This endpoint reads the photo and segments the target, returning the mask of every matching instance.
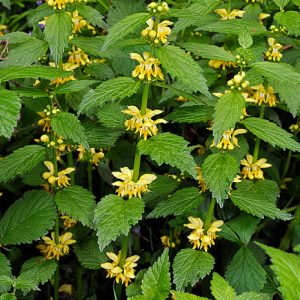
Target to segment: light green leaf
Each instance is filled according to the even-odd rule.
[[[238,294],[245,292],[252,291],[260,291],[263,287],[266,282],[266,273],[262,267],[257,261],[252,252],[246,247],[242,247],[237,251],[229,265],[226,270],[225,277],[229,282],[235,289]]]
[[[172,289],[171,293],[172,295],[174,300],[208,300],[208,298],[202,297],[197,296],[192,294],[182,292],[174,291]]]
[[[91,85],[98,82],[99,81],[91,80],[77,80],[73,81],[69,81],[65,83],[60,85],[54,89],[54,91],[57,95],[62,94],[66,94],[72,92],[78,92],[87,88]]]
[[[215,140],[216,144],[222,136],[224,131],[228,130],[235,127],[235,124],[239,121],[245,106],[245,101],[243,96],[239,93],[227,93],[219,98],[215,108],[213,127],[213,133]]]
[[[178,80],[196,92],[198,91],[207,96],[211,97],[207,87],[206,80],[202,73],[202,69],[200,67],[185,51],[178,47],[170,45],[168,45],[158,49],[157,54],[158,58],[162,65],[165,69],[170,75]]]
[[[72,21],[71,17],[68,13],[64,11],[60,11],[52,15],[47,19],[44,32],[46,40],[49,44],[51,55],[57,65],[62,58],[64,51],[64,49],[68,47],[68,42],[69,38],[72,34]]]
[[[17,297],[14,295],[9,293],[5,293],[5,294],[0,295],[0,300],[17,300]]]
[[[274,272],[280,284],[279,289],[282,294],[284,300],[291,300],[300,299],[300,276],[299,278],[300,270],[300,257],[297,255],[285,252],[281,250],[261,244],[259,246],[264,249],[271,258],[272,263],[271,268]]]
[[[165,300],[169,294],[171,286],[170,275],[169,271],[170,265],[168,248],[166,248],[163,253],[153,265],[148,270],[145,274],[142,283],[142,288],[143,294],[147,300]]]
[[[0,3],[5,7],[9,9],[10,9],[11,2],[9,1],[11,0],[0,0]]]
[[[276,207],[276,201],[279,195],[279,189],[276,182],[269,180],[260,180],[255,182],[248,180],[243,180],[242,182],[237,184],[237,189],[232,192],[230,197],[231,197],[232,202],[242,210],[255,216],[262,218],[265,216],[272,218],[272,219],[277,218],[284,220],[289,220],[291,217],[291,215],[282,211]]]
[[[18,290],[20,290],[24,293],[22,294],[26,294],[31,291],[39,291],[38,285],[30,278],[21,278],[17,277],[15,281],[15,288]]]
[[[210,254],[205,252],[192,249],[183,249],[177,253],[173,264],[174,278],[174,282],[176,286],[176,290],[180,291],[184,291],[185,288],[189,286],[193,287],[199,280],[203,278],[210,273],[213,268],[215,262],[214,257]]]
[[[137,92],[140,86],[140,81],[135,81],[131,78],[127,77],[117,77],[119,78],[114,78],[106,81],[98,86],[95,90],[91,90],[84,96],[83,100],[79,106],[78,113],[95,113],[95,110],[100,107],[106,102],[115,101],[121,100],[127,97],[129,97]]]
[[[44,235],[53,227],[56,216],[56,209],[54,204],[53,197],[51,194],[41,190],[34,191],[29,191],[24,194],[23,197],[14,202],[7,210],[0,221],[0,243],[7,245],[15,245],[25,243],[30,243]]]
[[[236,294],[234,290],[226,280],[217,273],[213,273],[213,278],[211,282],[211,291],[216,300],[235,300],[236,298]]]
[[[97,233],[99,246],[101,251],[111,242],[116,240],[117,237],[121,235],[127,235],[133,225],[137,224],[138,221],[142,219],[142,214],[144,211],[144,204],[142,200],[138,198],[132,198],[125,200],[115,195],[110,194],[104,197],[97,205],[95,211],[94,222]]]
[[[133,33],[143,25],[143,24],[146,25],[146,21],[149,17],[149,13],[136,13],[128,16],[124,18],[117,23],[110,29],[108,34],[106,37],[105,42],[102,48],[102,52],[108,48],[124,38],[131,33]]]
[[[250,292],[246,292],[242,294],[238,296],[237,296],[236,300],[271,300],[271,296],[270,295],[265,293]]]
[[[99,11],[92,7],[85,5],[81,6],[78,6],[77,9],[80,15],[90,23],[95,26],[101,27],[107,29],[107,25],[104,21],[103,18],[104,18],[100,13]]]
[[[0,136],[3,136],[7,138],[10,138],[13,133],[14,129],[17,125],[18,120],[20,116],[20,112],[21,106],[20,99],[16,94],[16,93],[9,91],[5,89],[0,89]]]
[[[19,44],[27,42],[34,39],[34,37],[33,36],[28,34],[24,32],[20,32],[18,31],[16,32],[12,32],[8,33],[3,36],[0,36],[0,41],[4,40],[9,42],[9,44]]]
[[[288,34],[290,35],[294,35],[298,37],[300,34],[300,13],[296,11],[289,11],[285,12],[279,12],[274,15],[274,18],[279,25],[284,26],[288,29]],[[281,2],[285,0],[279,0]]]
[[[4,279],[7,277],[10,278],[12,278],[12,276],[10,262],[4,254],[0,252],[0,267],[1,265],[0,272],[0,277],[3,277],[3,282],[1,282],[1,279],[0,280],[0,294],[9,290],[11,286],[11,282],[8,278],[8,280]],[[3,275],[4,276],[6,277],[4,278]]]
[[[208,186],[212,193],[212,196],[216,199],[220,206],[222,206],[224,202],[224,199],[228,199],[228,194],[230,190],[230,186],[239,171],[239,163],[235,158],[230,155],[225,153],[220,152],[215,154],[209,155],[205,160],[202,166],[203,176],[205,182]]]
[[[86,138],[84,129],[80,122],[76,116],[70,113],[66,112],[60,112],[51,119],[51,125],[54,132],[59,135],[66,139],[70,139],[71,140],[76,144],[81,144],[86,148],[88,149],[89,147],[87,143],[87,139]]]
[[[29,172],[37,165],[42,161],[46,159],[46,148],[38,145],[27,145],[26,147],[20,148],[16,150],[11,154],[5,157],[4,159],[0,160],[0,170],[2,170],[0,173],[0,182],[6,183],[14,178],[19,175],[21,176]]]
[[[278,126],[274,123],[264,119],[258,118],[250,117],[240,122],[248,129],[248,130],[261,139],[266,142],[270,144],[274,147],[277,146],[283,149],[283,150],[288,149],[299,152],[300,150],[300,144],[293,139],[293,135]]]
[[[93,213],[96,206],[95,198],[93,194],[89,191],[80,186],[72,185],[61,190],[56,193],[55,198],[55,202],[58,208],[62,213],[66,214],[72,218],[79,221],[84,225],[93,228]]]
[[[241,47],[245,49],[250,48],[252,46],[253,42],[252,36],[251,36],[249,32],[245,31],[242,31],[238,36],[238,41]]]
[[[274,3],[281,9],[279,10],[283,10],[286,5],[291,1],[287,0],[274,0]]]
[[[88,54],[95,56],[102,57],[107,57],[108,54],[105,52],[100,51],[100,50],[104,43],[104,36],[88,37],[82,36],[78,36],[73,38],[70,42],[73,45],[77,46]]]
[[[197,177],[196,170],[196,164],[193,158],[190,153],[188,146],[188,142],[181,137],[170,133],[162,133],[152,137],[146,141],[142,140],[138,143],[138,150],[141,154],[150,156],[150,158],[160,165],[165,163],[177,168],[183,172],[187,172],[195,178]]]
[[[204,199],[204,195],[200,193],[199,189],[195,187],[190,187],[188,188],[184,188],[177,191],[167,198],[158,204],[155,208],[146,218],[154,218],[165,217],[169,215],[180,215],[193,209],[198,207]]]

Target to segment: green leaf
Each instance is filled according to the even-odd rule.
[[[291,1],[287,0],[274,0],[274,3],[281,9],[279,10],[283,10],[286,5]]]
[[[171,76],[177,79],[181,82],[186,86],[190,87],[193,91],[197,92],[198,91],[207,96],[211,97],[207,87],[206,80],[202,73],[202,69],[200,67],[185,51],[178,47],[170,45],[168,45],[158,49],[157,54],[158,58],[165,69]]]
[[[10,262],[4,254],[0,252],[0,267],[1,265],[0,272],[0,278],[4,276],[10,278],[12,278],[12,276]],[[0,281],[0,293],[5,292],[9,290],[11,286],[11,282],[12,281],[8,280],[3,282]]]
[[[143,294],[147,300],[165,300],[169,294],[171,286],[170,275],[169,270],[170,266],[168,249],[165,249],[163,253],[153,265],[148,270],[145,274],[142,283],[142,288]]]
[[[17,300],[17,297],[14,295],[9,293],[5,293],[5,294],[0,295],[0,300]]]
[[[72,92],[78,92],[87,88],[91,85],[98,82],[99,81],[91,80],[77,80],[73,81],[69,81],[56,87],[54,91],[57,95],[62,94],[66,94]]]
[[[143,24],[146,25],[146,21],[149,17],[149,13],[136,13],[128,16],[124,18],[117,23],[110,29],[108,34],[106,37],[105,42],[102,48],[102,51],[106,50],[106,49],[115,44],[124,38],[131,33],[133,33],[143,25]]]
[[[218,153],[209,155],[205,160],[202,166],[203,176],[205,182],[208,186],[212,193],[212,196],[216,199],[220,206],[223,206],[224,199],[228,199],[228,194],[230,190],[230,186],[239,171],[239,163],[235,158],[230,155],[225,153],[220,152]]]
[[[121,111],[125,109],[125,106],[123,106],[117,103],[106,103],[108,104],[102,106],[101,110],[98,111],[97,116],[97,117],[102,125],[108,128],[119,128],[124,130],[124,123],[127,119],[125,114]]]
[[[279,289],[282,294],[284,300],[289,300],[300,299],[300,276],[299,278],[300,270],[300,257],[297,255],[285,252],[279,249],[277,249],[261,244],[257,244],[264,249],[271,258],[272,263],[271,268],[274,272],[280,284]]]
[[[283,150],[288,149],[299,152],[300,150],[300,144],[293,139],[293,135],[280,127],[274,123],[264,119],[258,118],[250,117],[240,122],[248,129],[248,130],[261,139],[266,142],[270,144],[274,147],[277,146],[283,149]]]
[[[13,66],[15,67],[10,67],[2,69],[0,69],[0,83],[2,83],[11,80],[22,78],[41,78],[50,80],[54,79],[58,77],[66,77],[71,75],[72,73],[62,70],[63,69],[54,68],[46,66]]]
[[[231,263],[229,265],[226,270],[225,277],[229,282],[235,289],[238,294],[245,292],[252,291],[260,291],[263,287],[266,282],[266,274],[263,268],[257,261],[252,252],[246,247],[241,247],[237,252],[232,259]]]
[[[63,138],[72,140],[75,144],[81,144],[86,148],[88,149],[89,147],[87,143],[87,139],[86,138],[84,129],[80,122],[76,116],[70,113],[66,112],[60,112],[51,119],[51,125],[53,130],[57,134],[63,137]]]
[[[238,296],[237,296],[236,300],[271,300],[271,296],[270,295],[265,293],[250,292],[246,292],[242,294]]]
[[[110,194],[104,197],[97,205],[95,211],[94,222],[97,232],[99,246],[101,251],[111,242],[116,240],[117,237],[121,235],[127,235],[130,230],[131,226],[135,225],[138,221],[142,219],[142,214],[144,211],[144,204],[142,200],[138,198],[132,198],[125,200],[115,195]]]
[[[5,7],[9,9],[10,9],[11,4],[10,0],[0,0],[0,3]]]
[[[261,180],[257,181],[243,180],[242,182],[237,184],[237,189],[231,193],[231,198],[232,202],[242,210],[255,216],[262,218],[265,216],[272,218],[272,219],[277,218],[284,220],[289,220],[291,217],[291,215],[282,211],[276,207],[276,200],[279,195],[279,189],[276,182],[269,180]]]
[[[28,278],[21,278],[17,277],[15,281],[15,288],[18,290],[20,290],[24,293],[22,294],[26,294],[31,291],[39,291],[38,285],[32,280],[34,279]]]
[[[212,119],[213,117],[213,108],[214,107],[201,105],[201,106],[180,107],[174,110],[173,112],[168,115],[166,119],[169,120],[173,121],[173,123],[193,123],[206,122]]]
[[[11,154],[5,157],[4,159],[0,160],[0,170],[4,170],[0,174],[0,182],[5,183],[13,179],[18,175],[22,176],[23,175],[29,172],[37,165],[42,161],[46,159],[46,148],[38,145],[27,145],[26,147],[20,148],[16,150]]]
[[[57,65],[62,58],[64,51],[68,46],[68,42],[69,38],[72,34],[72,21],[71,17],[68,13],[64,11],[60,11],[52,15],[47,19],[44,32],[46,40],[49,44],[51,55]]]
[[[81,6],[78,6],[77,9],[80,15],[90,23],[95,26],[101,27],[107,29],[107,25],[104,21],[103,18],[104,18],[100,13],[99,11],[92,7],[85,5]]]
[[[252,46],[253,42],[252,36],[251,36],[249,32],[245,31],[242,31],[238,36],[238,41],[241,47],[245,49],[250,48]]]
[[[140,154],[149,155],[151,159],[155,161],[159,166],[165,163],[177,168],[183,172],[187,172],[195,178],[197,177],[196,170],[196,164],[193,158],[190,154],[190,151],[188,147],[188,142],[181,137],[170,133],[162,133],[152,137],[146,141],[142,140],[138,143],[138,150]]]
[[[15,245],[25,243],[30,243],[33,241],[38,239],[46,234],[53,227],[56,216],[56,209],[54,204],[53,197],[51,194],[41,190],[29,191],[24,194],[23,197],[14,202],[7,210],[0,221],[0,242],[6,245]]]
[[[211,282],[211,291],[216,300],[234,300],[236,299],[236,295],[234,290],[226,280],[218,274],[217,273],[213,273],[213,278]]]
[[[286,27],[288,30],[288,35],[294,35],[298,37],[300,34],[300,16],[299,12],[295,11],[288,11],[286,12],[279,12],[274,15],[274,18],[277,23],[281,25]],[[279,0],[280,2],[285,0]]]
[[[34,39],[35,38],[31,36],[33,35],[30,35],[24,32],[20,32],[19,31],[15,32],[12,32],[8,33],[3,36],[0,36],[0,41],[4,40],[9,42],[9,44],[18,44],[27,42]]]
[[[89,191],[80,186],[73,185],[65,188],[57,192],[55,196],[55,202],[58,208],[62,213],[66,214],[72,218],[79,221],[84,225],[93,228],[93,213],[96,206],[95,198],[93,194]]]
[[[204,58],[209,59],[225,61],[232,62],[236,62],[236,58],[230,53],[222,48],[218,47],[214,45],[195,43],[189,42],[191,43],[184,43],[179,45],[188,51],[189,51]]]
[[[202,297],[197,296],[192,294],[182,292],[174,291],[172,289],[171,293],[173,298],[171,299],[178,300],[208,300],[208,298]]]
[[[203,278],[210,273],[213,268],[215,262],[214,257],[210,254],[205,252],[192,249],[183,249],[176,254],[173,265],[174,277],[174,282],[176,286],[176,290],[180,291],[184,291],[185,288],[189,286],[193,287],[199,280]]]
[[[184,188],[177,191],[170,196],[158,204],[155,208],[146,218],[154,218],[165,217],[169,215],[180,215],[193,209],[198,207],[204,199],[204,195],[200,193],[199,189],[195,187],[191,187],[187,188]]]
[[[239,93],[234,93],[230,92],[232,93],[227,93],[220,97],[215,107],[214,120],[212,128],[213,128],[213,133],[215,140],[216,144],[222,136],[224,131],[228,130],[235,127],[235,124],[239,121],[245,106],[245,101],[243,96]]]
[[[100,107],[105,103],[111,101],[116,101],[121,100],[134,94],[138,91],[140,86],[140,82],[128,77],[117,77],[119,78],[114,78],[106,81],[98,86],[95,90],[91,90],[84,96],[83,100],[79,106],[78,113],[93,113],[96,109]]]
[[[5,89],[0,89],[0,136],[3,136],[7,138],[10,138],[13,133],[14,129],[17,125],[18,120],[20,116],[20,112],[21,106],[20,99],[16,94],[16,93],[9,91]]]

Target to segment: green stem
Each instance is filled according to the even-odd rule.
[[[208,232],[207,231],[209,228],[211,224],[212,219],[214,211],[214,209],[216,201],[213,197],[210,202],[209,208],[206,216],[204,228],[204,232]]]
[[[109,6],[102,0],[98,0],[99,4],[103,6],[104,9],[108,10],[109,8]]]
[[[172,261],[172,248],[173,250],[172,246],[174,234],[174,230],[171,226],[170,229],[170,241],[169,256]]]
[[[146,112],[146,108],[147,108],[149,93],[150,89],[150,85],[147,81],[147,83],[145,83],[142,96],[141,113],[143,116]]]
[[[92,164],[88,162],[87,168],[88,178],[88,188],[90,192],[91,190],[91,193],[93,189],[92,172]]]
[[[74,167],[74,163],[73,156],[72,152],[68,152],[67,157],[68,163],[68,167]],[[73,172],[70,173],[71,185],[75,185],[75,173]]]
[[[228,14],[231,10],[231,0],[227,0],[227,8]]]
[[[283,173],[282,171],[281,181],[283,181],[287,174],[290,164],[292,155],[292,151],[290,150],[289,150],[286,162],[284,168]]]
[[[58,300],[59,298],[59,264],[59,260],[57,263],[57,268],[54,275],[54,300]],[[58,212],[56,217],[55,224],[55,243],[58,244],[59,242],[59,215]]]
[[[141,156],[138,151],[137,149],[136,149],[134,161],[133,176],[133,181],[136,182],[138,181],[140,169],[141,160]]]
[[[253,155],[253,163],[257,161],[259,153],[260,143],[260,138],[257,137],[256,139]],[[261,108],[259,117],[262,118],[264,118],[264,114],[265,108],[263,105]]]

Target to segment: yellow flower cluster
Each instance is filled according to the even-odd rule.
[[[111,262],[106,262],[101,264],[101,267],[107,271],[107,278],[114,278],[114,276],[117,283],[122,282],[127,287],[131,280],[135,278],[135,269],[133,269],[137,266],[137,262],[140,258],[140,257],[136,255],[128,257],[127,257],[123,266],[120,266],[120,262],[121,252],[120,250],[117,256],[114,252],[107,252],[106,255],[113,261]]]
[[[164,76],[159,66],[160,64],[159,60],[153,57],[151,57],[149,52],[143,52],[143,57],[137,53],[132,53],[130,54],[131,58],[139,63],[136,67],[132,74],[133,77],[137,77],[141,80],[147,79],[149,81],[153,79],[157,79],[158,78],[162,80],[164,79]]]
[[[275,25],[271,25],[270,27],[270,31],[273,33],[280,33],[284,34],[287,33],[287,28],[285,26],[281,26],[277,27]]]
[[[78,153],[78,160],[81,161],[87,160],[90,161],[91,164],[95,166],[98,166],[101,159],[104,158],[104,154],[101,148],[98,153],[95,148],[90,148],[90,152],[88,154],[87,152],[83,145],[79,145],[77,149]]]
[[[134,133],[139,133],[140,137],[143,136],[144,140],[147,140],[148,136],[150,136],[157,135],[158,131],[157,124],[166,123],[167,123],[167,121],[163,119],[152,120],[152,118],[156,115],[160,114],[164,111],[158,110],[153,110],[146,108],[146,112],[143,116],[137,106],[128,106],[128,109],[122,111],[122,112],[132,116],[132,118],[128,120],[125,121],[126,130],[133,130],[136,132]]]
[[[43,241],[45,242],[37,246],[37,247],[45,257],[47,259],[54,259],[58,260],[63,256],[69,253],[70,248],[69,247],[70,245],[75,243],[77,241],[72,239],[72,233],[68,232],[65,233],[59,236],[59,243],[55,243],[55,234],[53,231],[51,234],[51,238],[47,236],[42,237]]]
[[[228,9],[223,8],[221,9],[216,9],[215,11],[220,17],[221,15],[221,20],[225,20],[234,19],[237,17],[238,17],[242,18],[245,13],[245,11],[241,10],[234,9],[231,11],[226,10]]]
[[[68,12],[68,14],[70,14],[72,18],[73,27],[72,29],[72,33],[74,34],[80,32],[81,32],[82,29],[86,27],[87,29],[92,30],[92,33],[95,34],[96,32],[95,27],[94,27],[87,22],[82,16],[80,16],[77,10],[76,10],[72,12],[72,14]]]
[[[82,50],[81,49],[74,46],[73,46],[71,51],[69,53],[68,63],[72,65],[77,67],[84,66],[88,64],[91,64],[91,62],[87,54]]]
[[[292,124],[289,128],[289,129],[292,133],[297,134],[300,132],[300,123],[298,122],[294,124]]]
[[[204,179],[203,178],[203,173],[201,167],[196,167],[197,175],[196,180],[197,178],[198,184],[202,192],[205,192],[208,188],[205,183]]]
[[[279,61],[280,61],[282,57],[282,53],[279,51],[282,51],[283,46],[281,44],[277,43],[276,42],[274,38],[268,38],[268,43],[270,47],[269,47],[268,51],[265,52],[265,55],[268,60]]]
[[[58,172],[56,177],[53,163],[50,161],[44,161],[44,165],[48,168],[49,172],[44,172],[42,175],[42,177],[46,180],[47,180],[50,185],[54,185],[57,181],[57,183],[60,188],[67,186],[71,184],[69,183],[70,179],[67,175],[76,170],[72,167],[69,167],[64,170]]]
[[[76,2],[80,3],[83,2],[87,2],[87,0],[46,0],[46,2],[47,4],[55,9],[59,9],[60,10],[66,8],[66,5],[70,3],[71,4]]]
[[[60,112],[60,109],[59,109],[55,107],[50,107],[50,105],[47,105],[46,109],[45,109],[41,112],[37,112],[37,114],[42,118],[38,121],[38,125],[42,127],[44,132],[50,132],[51,130],[51,117],[55,116],[56,114]],[[41,140],[44,142],[48,142],[46,140],[48,138],[44,137],[45,138],[45,141]]]
[[[217,148],[222,149],[224,149],[233,150],[235,146],[239,147],[238,142],[237,135],[246,133],[248,131],[245,129],[240,129],[234,130],[234,128],[232,128],[232,129],[224,131],[222,138],[218,144],[217,143]],[[214,141],[211,145],[211,147],[213,147],[215,146]]]
[[[148,8],[149,13],[153,14],[157,14],[161,15],[168,12],[169,11],[169,7],[167,3],[167,2],[162,1],[164,2],[159,3],[155,2],[152,2],[148,5],[147,9]]]
[[[252,95],[251,96],[254,100],[255,103],[259,105],[266,104],[270,106],[271,107],[276,106],[276,104],[278,101],[276,97],[275,93],[272,87],[270,86],[266,87],[268,88],[263,87],[265,86],[261,84],[256,86],[251,87],[252,91]]]
[[[243,71],[239,73],[235,75],[234,75],[233,79],[229,80],[227,83],[227,84],[232,90],[237,89],[235,90],[241,91],[243,89],[247,88],[249,86],[249,82],[244,80],[246,75]]]
[[[59,85],[69,81],[75,80],[75,78],[72,74],[71,76],[63,77],[59,77],[52,80],[50,82],[51,85],[59,86]],[[62,66],[63,70],[68,71],[72,71],[78,67],[78,66],[68,62],[69,63],[63,63]],[[56,67],[56,64],[54,62],[50,62],[49,65],[52,67]]]
[[[156,176],[152,174],[145,174],[140,177],[137,182],[133,182],[133,170],[131,170],[127,167],[124,167],[119,170],[122,172],[112,172],[112,175],[118,179],[123,180],[121,181],[117,181],[111,184],[118,187],[116,191],[118,195],[119,196],[123,197],[127,196],[130,198],[133,196],[141,198],[141,194],[149,192],[148,185],[156,179]]]
[[[74,220],[68,216],[66,215],[64,215],[60,217],[63,221],[63,224],[65,228],[71,228],[77,224],[77,222],[78,221]]]
[[[243,166],[241,173],[242,174],[244,179],[249,178],[250,180],[257,179],[264,179],[264,175],[262,170],[260,169],[267,168],[268,168],[272,166],[271,164],[267,163],[267,159],[263,158],[260,159],[255,162],[253,162],[253,156],[249,154],[247,154],[245,160],[244,158],[241,162],[242,167]]]
[[[167,20],[164,21],[156,25],[155,21],[151,18],[149,19],[148,19],[146,23],[147,23],[148,27],[141,32],[141,35],[146,38],[150,41],[153,41],[156,45],[160,42],[164,44],[167,43],[167,39],[170,34],[171,34],[171,30],[168,26],[172,25],[174,23]]]
[[[165,248],[169,247],[168,248],[172,247],[170,248],[175,248],[176,246],[175,241],[174,243],[173,241],[171,246],[170,238],[171,237],[169,237],[165,235],[160,237],[161,242],[164,247]]]
[[[193,245],[193,249],[199,248],[201,249],[203,248],[205,252],[207,252],[208,248],[215,244],[215,240],[218,236],[217,237],[216,233],[221,231],[220,227],[225,223],[221,220],[219,220],[212,222],[209,228],[205,233],[204,230],[204,225],[203,221],[199,218],[195,218],[191,216],[188,219],[190,223],[183,225],[186,227],[193,230],[192,233],[188,236],[189,242]]]
[[[219,60],[209,60],[208,64],[209,66],[214,68],[216,69],[220,69],[225,70],[227,68],[234,67],[235,69],[236,65],[236,64],[232,62],[230,62]]]
[[[1,25],[0,23],[0,36],[3,36],[5,33],[6,28],[7,30],[7,26],[5,25]]]

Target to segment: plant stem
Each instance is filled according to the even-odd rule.
[[[54,300],[58,300],[59,298],[59,264],[59,260],[57,263],[57,268],[54,275]],[[59,242],[59,217],[58,212],[56,217],[55,224],[55,243],[58,244]]]
[[[286,162],[284,168],[283,173],[282,171],[281,181],[283,181],[287,174],[290,164],[292,155],[292,151],[290,150],[289,150]]]
[[[257,137],[256,139],[253,155],[253,163],[257,161],[259,153],[260,143],[260,138]],[[259,116],[260,118],[264,118],[264,114],[265,108],[263,105],[260,110],[260,114]]]
[[[216,201],[213,197],[210,202],[209,208],[206,216],[204,228],[204,232],[208,232],[207,231],[209,228],[211,224],[212,216],[213,218],[214,209]]]
[[[146,112],[146,109],[147,107],[149,94],[150,86],[148,82],[146,83],[145,83],[142,96],[141,113],[143,116]]]
[[[136,182],[138,181],[140,168],[141,160],[141,156],[136,148],[134,161],[133,176],[133,181]]]
[[[231,10],[231,0],[227,0],[227,12],[229,13]]]
[[[88,162],[87,165],[88,181],[88,188],[91,193],[93,189],[92,172],[92,167],[91,163]]]

